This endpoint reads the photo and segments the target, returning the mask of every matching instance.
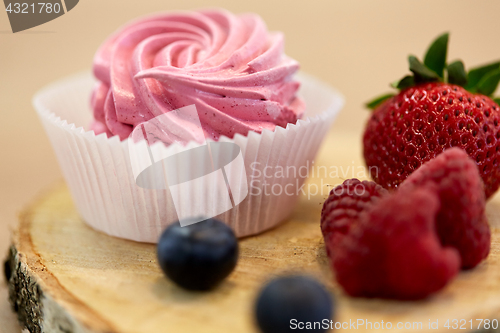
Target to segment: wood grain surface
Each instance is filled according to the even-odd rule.
[[[10,279],[11,296],[18,304],[19,315],[27,324],[31,332],[195,332],[234,333],[257,332],[253,319],[253,307],[256,296],[263,283],[274,276],[296,272],[310,274],[323,282],[337,299],[337,313],[335,320],[339,322],[363,320],[371,322],[391,322],[395,331],[408,332],[426,331],[430,321],[439,323],[439,332],[449,331],[444,326],[447,320],[473,320],[475,332],[480,319],[500,318],[500,228],[500,196],[495,196],[487,205],[488,216],[493,228],[492,249],[489,258],[475,269],[462,273],[440,293],[426,300],[413,302],[356,299],[345,296],[334,282],[330,272],[319,227],[319,217],[321,205],[331,185],[339,183],[343,177],[324,178],[320,171],[306,184],[309,195],[317,188],[323,190],[312,196],[303,195],[292,217],[281,226],[257,236],[245,238],[240,241],[241,256],[235,271],[218,289],[208,293],[188,292],[177,287],[164,278],[156,262],[154,245],[137,243],[107,236],[86,226],[77,214],[65,184],[59,184],[26,209],[21,216],[11,249],[11,266],[15,269]],[[333,140],[353,140],[349,134],[336,135],[330,134],[315,164],[336,167],[349,178],[347,167],[359,165],[359,151],[346,146],[334,156],[328,153]],[[395,329],[398,322],[412,324],[413,328]],[[356,331],[379,331],[367,329],[361,325]]]
[[[90,69],[94,52],[106,37],[124,23],[141,15],[168,10],[188,10],[204,7],[222,7],[237,13],[255,12],[261,15],[270,29],[285,32],[287,54],[300,62],[302,70],[316,76],[338,88],[346,97],[347,104],[334,126],[335,133],[342,129],[350,129],[354,134],[352,142],[340,135],[328,148],[332,155],[349,148],[357,150],[364,122],[368,115],[363,105],[367,100],[389,89],[388,84],[407,72],[406,57],[410,52],[420,56],[432,38],[445,30],[452,33],[449,60],[463,59],[468,67],[498,59],[500,52],[500,44],[494,42],[498,33],[500,2],[496,0],[471,1],[467,0],[420,0],[416,2],[393,0],[363,0],[353,1],[331,0],[304,1],[296,0],[279,1],[259,0],[245,1],[223,0],[149,0],[145,1],[99,0],[80,1],[72,11],[57,19],[24,32],[12,34],[5,10],[0,15],[0,148],[2,160],[0,164],[0,255],[3,259],[10,245],[11,231],[17,221],[17,214],[36,193],[61,177],[61,173],[49,142],[31,105],[32,95],[42,87],[60,78]],[[21,329],[8,304],[6,283],[0,283],[0,333],[20,333]]]

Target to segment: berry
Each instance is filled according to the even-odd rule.
[[[313,279],[305,276],[287,276],[274,279],[263,288],[258,297],[256,304],[256,320],[258,325],[263,333],[271,333],[294,332],[300,328],[299,323],[302,323],[304,329],[308,332],[326,332],[327,328],[323,327],[319,325],[308,327],[306,323],[320,323],[325,319],[330,319],[333,311],[333,302],[331,296],[320,283]],[[294,325],[297,325],[294,330]]]
[[[332,193],[325,204],[322,217],[322,228],[327,249],[337,280],[347,293],[354,296],[406,299],[424,298],[445,286],[457,273],[460,268],[468,269],[474,267],[488,255],[490,247],[490,228],[485,217],[485,198],[483,184],[477,166],[467,153],[458,148],[450,148],[412,173],[399,187],[397,191],[387,194],[380,190],[374,191],[377,187],[372,182],[366,182],[363,188],[368,189],[364,196],[351,190],[363,184],[355,179],[349,180],[337,188],[337,194]]]
[[[436,227],[438,236],[443,246],[450,246],[455,248],[460,252],[462,268],[466,269],[474,267],[488,255],[490,248],[490,229],[485,214],[485,200],[483,186],[476,164],[468,156],[464,151],[458,148],[451,148],[422,166],[409,176],[401,185],[401,191],[409,188],[430,185],[435,185],[441,206],[436,218]]]
[[[215,219],[208,219],[203,221],[183,227],[176,223],[168,227],[160,237],[157,248],[158,261],[166,276],[178,285],[188,290],[208,290],[213,288],[228,276],[235,268],[238,257],[238,243],[233,230],[222,222]]]
[[[363,139],[364,157],[373,179],[385,188],[392,189],[396,188],[414,171],[421,165],[435,157],[450,147],[461,147],[476,163],[483,181],[486,198],[490,197],[500,186],[500,114],[499,99],[492,100],[489,96],[494,92],[500,79],[500,63],[495,63],[474,69],[466,73],[462,62],[458,61],[446,65],[446,59],[448,35],[444,33],[431,46],[422,64],[414,55],[409,57],[411,76],[407,76],[395,85],[401,91],[396,95],[386,95],[369,104],[374,110],[366,126]]]
[[[328,197],[323,206],[321,214],[321,229],[325,240],[330,237],[336,238],[336,234],[341,236],[347,233],[351,224],[356,221],[360,213],[379,199],[383,195],[388,192],[379,185],[370,181],[360,181],[357,179],[349,179],[332,189]],[[336,240],[329,240],[333,242]]]
[[[432,189],[423,187],[383,197],[379,202],[360,214],[358,222],[352,225],[351,230],[336,244],[326,244],[333,247],[330,251],[332,264],[337,281],[350,296],[390,298],[406,300],[423,298],[441,289],[458,273],[460,266],[460,257],[456,249],[442,245],[435,231],[435,217],[439,210],[439,198]]]

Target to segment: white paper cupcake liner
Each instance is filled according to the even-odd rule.
[[[180,189],[148,189],[137,186],[131,162],[129,139],[122,141],[117,137],[107,138],[105,134],[98,135],[84,129],[92,121],[92,113],[89,106],[89,95],[95,80],[88,73],[72,77],[50,85],[35,95],[33,102],[53,147],[76,206],[84,221],[92,227],[113,236],[143,242],[156,243],[163,230],[170,224],[179,219],[174,202],[188,210],[192,207],[205,212],[215,200],[224,200],[220,195],[220,181],[210,177],[183,184]],[[277,127],[273,132],[266,130],[259,134],[251,131],[247,136],[237,134],[233,139],[222,137],[219,142],[236,143],[240,148],[246,172],[246,183],[239,163],[233,163],[224,169],[233,198],[243,197],[244,191],[248,189],[248,195],[238,204],[216,217],[231,226],[238,237],[256,234],[279,224],[292,212],[305,179],[306,170],[311,165],[321,143],[344,102],[340,94],[320,81],[301,73],[298,77],[302,84],[300,94],[305,100],[307,107],[304,118],[286,128]],[[171,156],[199,145],[193,142],[186,147],[175,144],[167,147],[157,143],[150,150],[158,156]],[[199,155],[189,154],[191,168],[187,172],[196,175],[196,167],[199,163]]]

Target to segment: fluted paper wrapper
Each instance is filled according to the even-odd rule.
[[[224,165],[224,179],[217,172],[211,177],[199,177],[200,154],[191,153],[201,144],[192,142],[185,146],[174,144],[167,147],[160,142],[148,147],[153,156],[173,156],[184,151],[184,165],[191,166],[183,171],[184,176],[194,180],[180,184],[167,184],[160,188],[145,188],[138,185],[137,168],[134,164],[132,138],[122,141],[116,136],[109,138],[104,134],[97,135],[84,129],[92,122],[92,113],[89,106],[89,98],[94,81],[90,74],[81,74],[53,84],[36,94],[33,102],[54,149],[64,176],[79,212],[85,222],[95,229],[117,237],[143,242],[156,243],[164,228],[192,210],[194,215],[199,212],[218,212],[210,208],[214,204],[232,207],[216,217],[230,226],[238,237],[256,234],[279,224],[292,212],[305,179],[304,169],[310,167],[322,141],[343,104],[343,99],[339,93],[312,77],[302,74],[298,75],[301,85],[300,93],[307,105],[305,116],[295,124],[288,124],[287,128],[277,127],[275,131],[264,130],[261,134],[250,132],[245,136],[237,134],[233,139],[221,137],[219,142],[235,143],[240,149],[232,163],[227,164],[227,157],[222,154],[213,154],[214,163]],[[157,180],[151,174],[146,176],[152,184]],[[167,166],[163,165],[162,173],[168,173]],[[233,200],[228,202],[228,189]]]

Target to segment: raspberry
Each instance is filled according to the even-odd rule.
[[[450,148],[412,173],[401,186],[401,190],[413,187],[426,186],[430,185],[436,187],[441,205],[436,218],[436,226],[437,232],[443,246],[450,246],[456,248],[460,253],[462,264],[462,268],[466,269],[474,267],[489,254],[490,246],[490,229],[485,214],[485,198],[483,184],[476,164],[468,157],[467,153],[459,148]]]
[[[351,225],[349,232],[339,239],[338,243],[326,243],[330,250],[332,263],[337,280],[347,293],[353,296],[376,297],[402,299],[421,299],[441,289],[458,273],[460,266],[460,257],[456,249],[442,245],[435,231],[435,217],[439,210],[439,199],[437,194],[427,188],[418,188],[401,195],[394,194],[383,198],[375,205],[360,213],[358,222]]]
[[[338,282],[349,295],[356,296],[407,299],[423,298],[444,287],[457,273],[460,268],[467,269],[474,267],[488,255],[490,247],[490,229],[485,216],[485,201],[484,186],[475,162],[461,148],[450,148],[422,166],[409,176],[396,191],[389,194],[372,182],[361,182],[355,179],[349,180],[333,190],[323,207],[321,223],[327,249]],[[362,194],[359,187],[365,190]]]
[[[347,233],[352,222],[356,220],[362,211],[371,205],[388,192],[375,182],[367,181],[361,181],[357,179],[348,179],[333,189],[331,191],[323,206],[321,217],[321,229],[325,240],[335,233],[342,235]]]

